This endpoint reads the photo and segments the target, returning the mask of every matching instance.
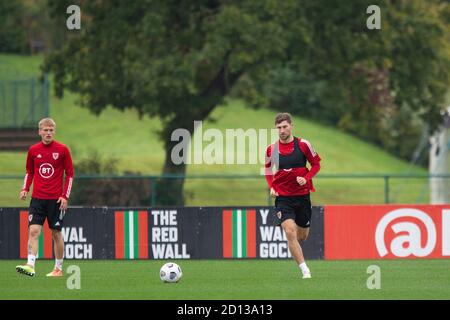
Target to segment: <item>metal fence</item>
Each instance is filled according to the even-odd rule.
[[[39,120],[49,115],[49,81],[46,74],[41,80],[35,77],[17,80],[0,80],[0,128],[34,128]]]
[[[450,174],[442,175],[363,174],[343,175],[319,174],[314,180],[316,192],[311,195],[313,205],[351,204],[427,204],[431,203],[433,193],[439,193],[450,200]],[[153,206],[158,204],[158,197],[162,196],[158,191],[158,186],[165,181],[184,178],[181,176],[174,175],[158,176],[121,176],[93,175],[85,176],[77,175],[75,179],[72,190],[71,205],[112,206]],[[272,205],[273,201],[269,194],[267,185],[264,177],[259,175],[186,175],[184,186],[185,205],[194,206]],[[0,175],[0,206],[12,206],[25,205],[18,199],[18,195],[23,182],[23,176]],[[430,182],[440,180],[439,184]]]

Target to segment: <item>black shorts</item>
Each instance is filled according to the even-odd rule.
[[[281,225],[282,222],[288,219],[293,219],[298,226],[304,228],[309,228],[310,226],[312,212],[312,208],[309,194],[305,195],[297,196],[280,196],[276,197],[275,202],[275,214],[277,221],[277,225]]]
[[[34,224],[43,225],[47,217],[48,221],[49,229],[61,230],[63,222],[64,214],[60,209],[60,203],[57,203],[57,200],[48,200],[32,198],[30,204],[28,220],[29,220],[29,226]]]

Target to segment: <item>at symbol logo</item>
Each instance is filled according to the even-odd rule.
[[[54,169],[52,165],[48,163],[43,163],[39,168],[39,173],[41,177],[46,179],[50,178],[53,174],[54,173]]]
[[[399,209],[389,212],[381,219],[376,228],[375,240],[378,253],[382,257],[389,253],[385,243],[385,232],[388,225],[394,220],[400,218],[406,219],[409,217],[416,218],[409,221],[403,221],[392,224],[391,228],[396,235],[390,243],[390,251],[394,256],[401,257],[406,257],[411,255],[419,257],[423,257],[429,255],[435,247],[436,243],[436,229],[433,220],[424,212],[420,210],[411,208],[409,209]],[[421,221],[425,227],[426,234],[422,235],[421,230],[415,220],[416,219]],[[427,236],[427,241],[424,247],[421,246],[422,240],[422,236]]]

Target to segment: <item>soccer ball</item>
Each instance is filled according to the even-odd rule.
[[[177,282],[181,279],[182,275],[182,271],[178,264],[171,262],[170,262],[163,265],[160,270],[160,279],[164,282],[173,283]]]

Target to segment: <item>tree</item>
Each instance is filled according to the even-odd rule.
[[[164,173],[181,175],[186,172],[186,164],[175,165],[171,160],[171,151],[178,141],[171,141],[171,134],[175,129],[184,128],[192,134],[194,121],[208,119],[212,111],[231,94],[242,96],[255,106],[269,105],[267,84],[271,84],[278,74],[283,74],[302,84],[300,94],[308,97],[302,107],[316,109],[311,113],[354,133],[370,137],[376,132],[380,133],[375,139],[389,140],[384,131],[392,125],[392,119],[398,119],[397,123],[407,123],[410,110],[416,113],[433,128],[436,124],[449,81],[448,4],[437,0],[389,0],[379,1],[382,14],[382,30],[370,30],[366,28],[366,9],[373,1],[363,0],[349,4],[345,1],[313,0],[304,1],[290,0],[199,0],[185,1],[166,0],[130,1],[78,1],[82,10],[82,31],[68,31],[66,44],[47,57],[44,68],[54,73],[56,93],[61,96],[66,89],[79,93],[81,104],[98,115],[109,105],[122,110],[133,107],[141,114],[160,118],[163,125],[160,134],[165,146]],[[184,179],[160,181],[157,188],[160,205],[181,205],[184,201],[182,192]],[[60,16],[73,1],[61,0],[49,0],[49,6],[53,16]],[[404,137],[411,136],[417,133],[405,132]]]
[[[410,159],[426,127],[432,131],[440,121],[440,112],[445,104],[445,94],[448,90],[450,78],[450,5],[441,1],[400,0],[394,1],[378,1],[381,11],[381,30],[369,30],[364,26],[368,16],[365,10],[373,1],[359,1],[351,5],[344,1],[317,0],[304,2],[304,8],[308,14],[308,24],[312,45],[304,45],[292,40],[288,50],[293,58],[280,68],[272,70],[271,82],[261,84],[259,91],[267,93],[268,103],[278,109],[281,105],[286,109],[328,124],[336,124],[339,128],[380,146],[399,157]]]
[[[0,31],[0,52],[15,53],[24,53],[26,46],[26,36],[24,31],[22,27],[22,21],[23,7],[21,2],[15,1],[4,0],[0,0],[0,20],[1,24]]]
[[[206,120],[214,108],[220,104],[243,75],[251,73],[255,79],[267,75],[267,70],[285,59],[285,52],[289,39],[289,25],[300,17],[301,8],[295,0],[278,1],[272,0],[255,1],[251,0],[228,1],[212,0],[179,1],[171,0],[153,0],[149,1],[95,1],[83,2],[82,9],[83,21],[80,33],[73,32],[62,49],[55,51],[47,57],[44,69],[54,72],[57,94],[61,96],[65,88],[80,94],[81,104],[97,114],[110,105],[119,109],[136,108],[141,115],[158,116],[164,125],[160,133],[165,145],[165,160],[163,174],[185,174],[186,164],[175,165],[171,159],[171,150],[178,141],[171,141],[171,134],[175,129],[184,128],[192,134],[194,130],[194,120]],[[184,179],[161,181],[158,187],[158,200],[164,205],[180,205],[184,203],[182,190]],[[52,12],[64,12],[70,1],[49,0]]]

